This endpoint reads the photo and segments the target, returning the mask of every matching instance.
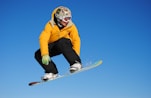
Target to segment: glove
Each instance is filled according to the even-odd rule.
[[[48,65],[51,60],[49,56],[50,55],[46,55],[42,56],[42,62],[44,65]]]

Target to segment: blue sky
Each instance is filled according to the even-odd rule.
[[[151,0],[1,0],[0,3],[0,51],[1,56],[0,63],[1,61],[0,75],[1,79],[0,84],[0,98],[151,98],[151,25]],[[87,65],[100,59],[104,60],[102,66],[82,73],[33,87],[28,87],[28,82],[41,79],[39,78],[44,74],[43,70],[34,59],[34,53],[39,47],[38,38],[45,25],[50,18],[52,10],[61,5],[66,6],[71,9],[73,17],[73,22],[76,24],[80,34],[82,43],[81,48],[81,57],[83,65]],[[60,74],[68,71],[69,65],[61,54],[60,56],[52,58],[56,63]]]

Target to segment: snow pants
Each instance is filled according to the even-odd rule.
[[[79,62],[81,63],[81,58],[80,60],[79,54],[78,56],[74,50],[73,50],[71,41],[69,41],[71,40],[66,38],[62,38],[54,42],[49,44],[48,46],[49,50],[49,56],[51,57],[56,56],[62,54],[63,54],[63,55],[70,65],[70,66],[74,64],[74,63],[78,61]],[[40,49],[38,49],[35,53],[35,58],[45,71],[45,73],[52,73],[57,74],[58,72],[57,68],[54,62],[51,60],[48,65],[46,65],[42,64],[42,58]]]

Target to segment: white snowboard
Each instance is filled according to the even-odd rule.
[[[58,75],[56,78],[45,81],[43,80],[32,82],[28,83],[30,84],[27,85],[32,86],[43,83],[48,82],[61,78],[72,75],[79,73],[84,71],[89,70],[93,68],[97,67],[103,63],[102,60],[100,60],[90,65],[84,67],[80,70],[73,73],[71,73],[69,72],[63,75]]]

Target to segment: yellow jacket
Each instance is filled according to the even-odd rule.
[[[61,38],[66,38],[70,39],[73,46],[73,48],[78,55],[80,55],[80,39],[77,28],[76,27],[72,21],[69,22],[67,26],[60,30],[56,24],[55,25],[54,18],[54,14],[56,10],[57,9],[55,9],[52,14],[52,18],[46,25],[44,29],[41,33],[39,39],[41,54],[42,56],[45,55],[49,54],[48,48],[48,44],[51,43],[52,43],[56,41]]]

